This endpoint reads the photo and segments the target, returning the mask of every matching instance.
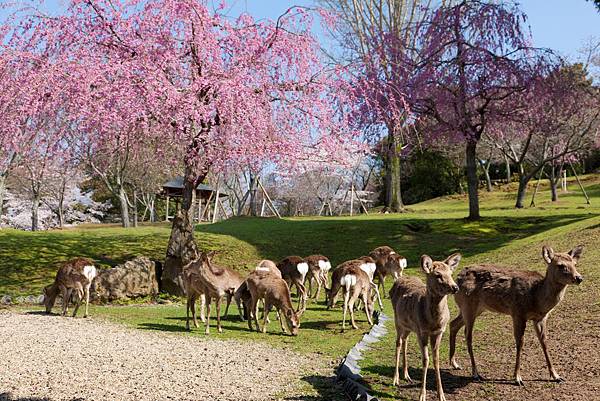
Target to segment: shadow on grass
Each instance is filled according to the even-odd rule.
[[[413,381],[412,384],[401,379],[399,386],[395,387],[391,384],[394,373],[394,366],[386,366],[376,365],[363,368],[363,372],[369,373],[369,379],[360,383],[367,387],[371,395],[378,397],[393,398],[397,397],[399,391],[413,389],[419,389],[422,382],[422,368],[413,367],[409,367],[409,374]],[[473,381],[471,376],[456,375],[461,371],[441,369],[440,372],[444,390],[445,393],[452,394],[465,387]],[[427,373],[427,389],[433,391],[437,391],[435,376],[435,371],[430,368]],[[374,376],[378,376],[379,387],[384,386],[384,390],[374,390],[370,382]]]
[[[284,398],[284,400],[295,401],[307,401],[328,400],[338,401],[347,400],[342,389],[336,382],[335,376],[313,375],[301,377],[301,380],[311,385],[317,395],[297,396]]]
[[[467,257],[495,249],[515,240],[537,234],[558,227],[597,216],[593,214],[572,214],[521,216],[502,216],[486,217],[477,222],[470,222],[464,219],[421,217],[398,215],[384,218],[367,216],[352,219],[346,218],[329,218],[296,220],[282,219],[260,219],[244,217],[232,218],[217,224],[197,226],[196,231],[210,234],[230,236],[254,246],[262,257],[274,260],[278,260],[286,256],[296,254],[304,256],[318,252],[329,257],[334,265],[354,257],[368,254],[373,248],[383,245],[391,246],[407,257],[409,264],[414,266],[421,254],[426,253],[441,257],[460,250]]]

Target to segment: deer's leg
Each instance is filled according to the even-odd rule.
[[[66,316],[66,315],[68,311],[68,304],[70,300],[72,290],[70,289],[64,288],[62,292],[63,296],[63,307],[62,316]]]
[[[210,311],[212,299],[212,297],[208,296],[205,295],[206,308],[205,325],[205,334],[208,335],[210,331],[210,322],[209,324],[210,318]]]
[[[221,313],[220,315],[222,297],[218,296],[217,296],[215,300],[216,304],[217,325],[218,332],[221,333],[222,333],[221,321]]]
[[[385,275],[380,272],[378,275],[379,279],[379,284],[382,288],[382,291],[384,295],[384,299],[386,294],[385,289]]]
[[[461,314],[459,314],[455,319],[451,321],[450,326],[449,354],[450,364],[454,369],[461,369],[459,364],[457,363],[455,355],[456,344],[456,340],[457,334],[461,327],[463,327],[465,324]]]
[[[434,366],[436,378],[436,385],[438,396],[438,401],[447,401],[444,394],[442,382],[441,378],[439,356],[439,349],[442,338],[443,332],[439,334],[431,337],[433,356]]]
[[[393,381],[393,385],[399,385],[399,370],[401,351],[403,344],[403,340],[400,333],[397,329],[396,342],[396,353],[395,355],[396,359],[394,376]]]
[[[423,375],[422,384],[419,401],[426,401],[426,386],[427,372],[429,363],[428,344],[428,337],[426,336],[418,335],[419,345],[422,353]]]
[[[268,316],[270,312],[271,308],[271,306],[270,302],[265,299],[264,304],[264,310],[263,314],[264,316],[263,321],[263,325],[262,332],[265,333],[267,332]]]
[[[402,342],[403,364],[403,376],[404,380],[410,383],[414,382],[413,381],[410,376],[408,370],[407,350],[408,344],[407,340],[409,333],[410,332],[406,332],[402,333]]]
[[[200,319],[203,323],[204,322],[206,321],[205,310],[207,302],[206,296],[203,292],[200,296],[201,305],[200,310]],[[198,326],[198,325],[194,317],[194,323],[197,328]],[[209,297],[208,303],[210,303],[210,299]]]
[[[354,304],[357,299],[357,294],[352,294],[349,301],[349,307],[351,320],[351,324],[354,329],[358,329],[358,327],[355,322],[354,315]],[[366,306],[365,304],[365,309],[367,309]]]
[[[365,312],[368,322],[371,326],[373,325],[372,314],[371,308],[368,306],[372,304],[369,301],[369,291],[365,291],[367,292],[363,292],[362,297],[365,308],[364,307]]]
[[[372,281],[370,281],[370,285],[374,292],[377,299],[380,310],[381,311],[383,310],[383,306],[379,290],[378,291],[378,286]]]
[[[546,323],[546,318],[545,318],[535,323],[534,327],[545,357],[548,369],[551,377],[554,381],[559,382],[564,382],[564,380],[555,370],[553,366],[549,355],[547,350],[546,339],[547,334]]]
[[[306,289],[302,283],[298,279],[295,283],[296,287],[297,287],[299,300],[298,301],[298,306],[297,311],[301,313],[302,312],[306,309],[307,297]]]
[[[91,283],[87,286],[86,287],[85,293],[86,301],[85,299],[86,304],[85,307],[85,311],[84,318],[86,318],[88,317],[89,309],[89,305],[90,293]]]
[[[188,295],[186,305],[186,330],[190,331],[189,317],[190,319],[190,306],[192,297]]]
[[[526,326],[526,320],[515,316],[513,319],[513,328],[516,345],[516,358],[514,374],[514,379],[517,385],[522,386],[524,385],[522,378],[520,374],[520,366],[523,343],[524,334]]]
[[[344,303],[343,320],[342,331],[346,330],[345,329],[345,324],[346,318],[349,302],[350,293],[349,290],[344,290]]]
[[[254,318],[254,319],[256,326],[256,327],[257,332],[260,332],[260,327],[258,321],[258,312],[259,308],[258,303],[258,298],[253,306]],[[268,315],[266,318],[268,322]],[[264,314],[264,308],[263,310],[263,316]]]
[[[194,327],[196,328],[200,327],[197,321],[196,307],[196,304],[197,296],[193,295],[191,299],[191,310],[193,321]],[[205,315],[205,311],[206,305],[205,298],[201,298],[202,302],[201,301],[200,309],[201,321],[205,323],[206,322]]]
[[[228,315],[228,310],[233,296],[231,292],[227,292],[226,295],[226,306],[225,311],[223,317],[224,315],[224,317]]]
[[[77,298],[75,302],[75,307],[73,312],[72,317],[76,317],[76,315],[82,301],[83,295],[81,290],[80,289],[76,289],[75,291],[74,289],[74,296],[78,297]]]
[[[463,311],[462,318],[464,319],[465,329],[465,338],[467,343],[467,347],[470,358],[472,371],[472,376],[474,380],[481,381],[483,380],[483,377],[479,374],[477,369],[472,345],[475,316],[471,314],[465,314]]]
[[[283,312],[282,311],[276,308],[275,311],[276,313],[281,326],[281,328],[283,333],[286,333],[287,320],[285,324],[284,325]],[[291,330],[288,326],[288,328],[291,334]]]

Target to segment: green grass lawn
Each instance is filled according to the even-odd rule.
[[[317,252],[329,256],[334,265],[365,254],[379,245],[389,245],[408,258],[408,274],[420,274],[417,265],[420,255],[426,253],[438,260],[457,250],[465,256],[460,266],[479,261],[500,262],[525,268],[542,269],[539,246],[547,241],[561,251],[581,241],[587,245],[582,264],[583,273],[595,277],[599,274],[591,261],[600,254],[596,235],[588,235],[600,226],[600,176],[586,176],[582,180],[593,203],[588,206],[575,183],[570,182],[568,195],[561,193],[559,202],[551,203],[547,185],[543,184],[537,198],[537,208],[513,209],[515,184],[499,188],[491,193],[481,192],[482,221],[469,222],[464,219],[467,213],[466,195],[457,195],[436,199],[410,206],[406,213],[332,217],[281,218],[234,218],[212,225],[199,225],[196,230],[196,238],[202,248],[219,249],[217,261],[241,271],[248,271],[259,260],[265,258],[276,260],[295,253],[304,257]],[[0,231],[0,294],[20,295],[39,294],[44,286],[51,282],[59,263],[75,256],[91,257],[102,267],[113,266],[137,255],[147,255],[158,260],[164,257],[170,226],[165,223],[125,229],[112,225],[82,226],[78,228],[34,233],[6,229]],[[319,353],[333,359],[339,359],[360,337],[367,328],[364,315],[358,313],[360,330],[341,333],[341,310],[326,311],[322,301],[311,304],[302,319],[300,334],[297,338],[281,335],[273,313],[268,335],[249,332],[245,323],[238,321],[236,310],[230,310],[230,316],[224,323],[224,333],[219,335],[214,328],[211,335],[218,338],[266,341],[276,346],[290,348],[300,352]],[[176,304],[160,305],[94,306],[91,313],[95,316],[126,324],[139,329],[180,333],[184,335],[203,335],[203,328],[185,332],[185,305]],[[402,396],[390,388],[393,364],[393,332],[371,352],[363,364],[367,377],[365,382],[385,400]],[[414,367],[420,366],[418,351],[411,346],[411,362]],[[391,314],[389,301],[385,300],[387,312]]]

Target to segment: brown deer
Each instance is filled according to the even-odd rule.
[[[393,384],[398,386],[400,379],[399,373],[400,355],[402,349],[403,363],[403,379],[409,382],[413,382],[408,373],[407,354],[407,337],[412,332],[416,333],[422,356],[423,370],[423,376],[420,397],[420,401],[426,401],[426,379],[429,362],[428,344],[431,340],[438,396],[438,400],[445,401],[440,372],[439,357],[439,349],[442,337],[450,317],[447,301],[447,296],[457,292],[459,288],[452,278],[452,273],[460,261],[462,255],[455,253],[442,262],[433,260],[427,255],[421,256],[421,268],[426,275],[426,284],[416,277],[402,277],[396,280],[389,294],[393,305],[396,331],[396,360]]]
[[[240,312],[240,317],[243,322],[246,318],[251,319],[252,312],[249,310],[252,303],[252,299],[251,294],[248,288],[246,280],[235,290],[234,298]],[[281,273],[274,262],[267,260],[262,260],[256,267],[254,272],[249,274],[263,275],[270,274],[282,279]],[[239,309],[240,305],[243,306],[243,310]],[[252,331],[251,323],[249,323],[249,327]]]
[[[345,323],[348,310],[350,310],[351,324],[354,329],[358,329],[354,317],[354,304],[360,296],[365,306],[365,312],[369,324],[373,325],[372,317],[373,309],[373,304],[370,296],[371,284],[368,274],[363,271],[360,266],[366,263],[362,260],[351,260],[340,265],[333,271],[331,289],[327,291],[328,309],[332,308],[335,304],[338,292],[341,288],[344,293],[344,302],[342,330],[345,330]]]
[[[398,254],[389,246],[382,246],[375,249],[368,255],[375,260],[376,266],[376,270],[375,274],[378,278],[378,284],[381,288],[382,292],[385,297],[385,279],[387,275],[392,275],[396,281],[402,275],[403,271],[407,266],[407,259]]]
[[[240,274],[228,268],[215,265],[212,261],[215,251],[207,253],[202,252],[197,259],[184,266],[183,272],[184,282],[187,294],[186,323],[186,328],[190,330],[189,316],[191,309],[194,326],[198,327],[195,310],[195,300],[203,294],[206,298],[205,334],[209,334],[210,328],[210,309],[213,298],[216,304],[216,312],[218,333],[222,333],[220,308],[222,297],[227,296],[227,310],[230,302],[233,297],[236,290],[242,284],[243,280]]]
[[[523,385],[520,369],[521,354],[523,345],[523,339],[527,321],[532,320],[539,341],[544,354],[550,375],[553,380],[559,382],[564,381],[554,369],[547,350],[546,340],[547,334],[546,322],[549,314],[564,297],[567,285],[572,284],[579,284],[584,280],[576,268],[584,247],[580,245],[565,253],[555,253],[552,248],[543,245],[542,256],[547,265],[546,276],[532,271],[523,271],[490,265],[478,265],[465,268],[457,278],[460,290],[454,297],[461,313],[450,323],[450,363],[456,370],[460,368],[455,359],[456,334],[465,325],[465,335],[474,379],[483,380],[477,370],[472,347],[472,336],[475,319],[485,310],[511,315],[513,324],[513,331],[516,344],[516,362],[514,372],[514,379],[517,385]]]
[[[291,335],[297,336],[300,324],[298,315],[294,310],[291,299],[289,288],[285,280],[270,273],[263,273],[256,271],[249,275],[245,282],[251,297],[250,313],[248,317],[248,324],[251,331],[252,329],[252,319],[256,323],[256,331],[260,331],[258,320],[258,303],[260,299],[264,299],[264,316],[262,332],[266,334],[268,321],[268,315],[272,307],[276,307],[282,331],[285,332],[285,328],[282,317],[285,317],[286,323]]]
[[[364,263],[360,265],[361,270],[362,270],[368,275],[370,282],[371,287],[374,291],[374,295],[377,299],[380,310],[383,310],[383,306],[379,291],[378,292],[378,287],[374,282],[374,277],[376,270],[376,264],[373,258],[369,256],[363,256],[358,259],[363,261]]]
[[[307,296],[306,289],[303,283],[307,274],[309,269],[308,265],[304,260],[304,259],[298,256],[288,256],[280,261],[277,265],[278,268],[281,272],[282,277],[288,285],[288,286],[291,291],[292,286],[296,286],[299,298],[297,311],[302,314],[306,308]]]
[[[84,317],[88,316],[89,307],[90,287],[93,280],[97,274],[96,269],[92,260],[85,258],[76,258],[67,262],[60,267],[56,275],[54,283],[45,287],[43,291],[44,295],[44,304],[46,308],[46,313],[50,313],[55,303],[57,295],[62,293],[63,305],[62,315],[65,316],[68,310],[68,304],[72,296],[76,299],[76,305],[72,316],[75,317],[82,300],[85,299],[85,312]]]
[[[310,298],[318,299],[322,288],[326,288],[328,281],[328,273],[331,268],[331,264],[328,258],[322,255],[310,255],[304,259],[307,264],[309,269],[307,277],[308,285],[308,294]],[[311,297],[313,287],[316,283],[317,288],[316,292]]]

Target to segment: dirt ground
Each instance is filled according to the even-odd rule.
[[[300,377],[317,373],[328,364],[314,356],[305,356],[255,343],[197,339],[158,333],[147,333],[92,319],[77,319],[39,314],[22,314],[0,310],[0,400],[21,401],[66,400],[271,400],[306,392]]]

